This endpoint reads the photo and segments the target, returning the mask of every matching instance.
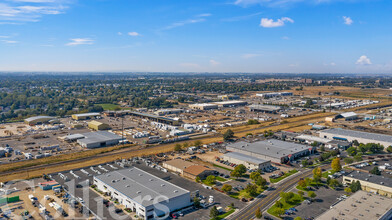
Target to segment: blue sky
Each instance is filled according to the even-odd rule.
[[[358,73],[392,73],[392,1],[388,0],[148,0],[0,0],[0,71],[145,71],[168,72],[229,72]]]

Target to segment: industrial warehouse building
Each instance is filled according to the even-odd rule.
[[[94,119],[99,116],[100,116],[100,113],[84,113],[80,114],[74,114],[72,115],[72,119],[77,120],[81,120]]]
[[[268,161],[251,156],[235,152],[229,152],[221,156],[222,160],[227,161],[231,163],[238,164],[243,164],[247,169],[256,170],[263,170],[263,171],[270,167],[271,167],[271,165],[270,161]]]
[[[183,176],[191,179],[195,179],[198,177],[203,180],[204,179],[208,176],[213,175],[214,175],[216,171],[213,170],[201,165],[193,165],[188,167],[183,170]]]
[[[90,121],[92,122],[88,122],[88,127],[93,130],[97,131],[102,130],[106,130],[110,129],[110,126],[107,124],[101,122],[95,121]]]
[[[132,116],[146,119],[157,122],[171,125],[176,126],[180,125],[182,120],[173,118],[159,116],[157,115],[150,114],[138,112],[129,112],[128,114]]]
[[[346,112],[341,114],[340,114],[335,117],[335,119],[339,119],[343,118],[345,121],[349,121],[358,119],[358,115],[354,112]]]
[[[385,147],[391,146],[392,144],[392,136],[388,135],[372,133],[358,131],[332,128],[332,129],[323,130],[319,132],[319,136],[323,138],[333,139],[338,140],[342,140],[351,142],[355,140],[356,140],[360,143],[368,144],[369,143],[374,143],[383,145]]]
[[[358,191],[352,195],[348,198],[342,201],[337,201],[337,203],[331,206],[329,210],[328,210],[317,218],[317,220],[361,220],[359,219],[368,220],[388,220],[392,219],[392,200],[381,196],[369,193],[362,191]]]
[[[181,109],[161,109],[153,113],[160,116],[174,114],[178,114],[183,112],[185,110]]]
[[[314,153],[315,148],[313,147],[295,143],[282,141],[274,139],[269,140],[261,141],[250,143],[242,141],[227,146],[226,149],[227,151],[236,152],[247,155],[251,156],[276,163],[286,163],[294,160],[303,156],[309,155]]]
[[[52,120],[55,119],[55,117],[47,116],[36,116],[34,117],[27,118],[23,121],[27,124],[31,126],[41,124],[50,123],[48,122]]]
[[[217,107],[234,107],[243,106],[247,105],[247,102],[245,101],[235,100],[231,100],[233,101],[227,101],[217,102],[213,103],[219,106]]]
[[[77,143],[81,145],[83,147],[91,149],[92,148],[96,148],[110,146],[118,144],[121,139],[122,141],[122,137],[112,133],[104,131],[96,131],[98,132],[93,132],[81,134],[85,137],[81,139],[77,139]]]
[[[256,94],[256,96],[264,98],[271,98],[279,96],[291,96],[294,94],[291,92],[276,92],[272,93],[262,93]]]
[[[205,110],[218,109],[218,105],[209,103],[201,103],[197,104],[193,104],[189,105],[190,110],[191,109],[200,110]]]
[[[188,161],[187,161],[180,159],[176,159],[172,160],[163,162],[162,166],[167,169],[178,173],[183,174],[184,169],[193,165],[195,165],[195,164]]]
[[[94,176],[94,183],[100,191],[108,193],[113,199],[118,201],[122,205],[130,209],[143,219],[153,219],[158,216],[162,216],[170,212],[187,207],[191,205],[191,199],[190,192],[164,180],[135,167],[109,172],[98,176]]]
[[[354,181],[360,181],[362,189],[362,190],[377,194],[391,198],[392,198],[392,179],[391,179],[387,177],[375,175],[359,171],[351,171],[353,172],[347,174],[343,176],[343,184],[351,185]]]
[[[251,105],[249,106],[249,110],[252,112],[258,112],[267,113],[271,113],[275,114],[283,109],[283,108],[279,106],[268,105],[264,105],[254,104],[256,105]]]

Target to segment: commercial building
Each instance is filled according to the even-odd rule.
[[[218,105],[209,103],[200,103],[196,104],[193,104],[189,105],[190,110],[191,109],[200,110],[205,110],[218,109]]]
[[[320,144],[324,144],[324,146],[331,149],[332,148],[337,148],[345,150],[352,145],[351,144],[351,143],[346,141],[338,140],[333,140],[325,138],[309,135],[300,135],[296,137],[295,136],[295,140],[309,144],[311,144],[315,142]]]
[[[341,114],[340,114],[335,117],[335,119],[339,119],[343,118],[346,121],[354,120],[358,119],[358,115],[354,112],[346,112]]]
[[[161,109],[153,113],[160,116],[164,115],[175,114],[177,114],[181,113],[185,110],[181,109]]]
[[[88,123],[88,127],[93,130],[97,131],[102,130],[106,130],[110,129],[110,126],[107,124],[97,121],[91,121],[89,122]]]
[[[374,143],[383,145],[385,147],[391,146],[392,144],[392,136],[388,135],[372,133],[343,129],[339,129],[334,128],[325,130],[318,132],[320,137],[325,138],[339,140],[347,141],[351,142],[355,140],[356,140],[360,143],[364,143],[365,144],[370,143]]]
[[[346,199],[342,201],[338,201],[327,211],[324,213],[315,219],[319,220],[388,220],[392,219],[392,200],[381,196],[369,193],[362,191],[358,191]]]
[[[47,116],[36,116],[34,117],[27,118],[23,121],[27,124],[31,126],[41,124],[50,123],[48,122],[52,120],[55,119],[55,117]]]
[[[347,174],[343,176],[343,184],[351,185],[354,181],[360,181],[362,189],[362,190],[377,194],[391,198],[392,198],[392,179],[387,177],[376,175],[371,174],[359,171],[351,171],[353,172]]]
[[[231,100],[233,101],[227,101],[217,102],[213,103],[219,106],[217,107],[234,107],[243,106],[247,105],[247,102],[245,101],[235,100]]]
[[[254,104],[256,105],[251,105],[249,106],[249,110],[252,112],[258,112],[267,113],[271,113],[275,114],[281,110],[283,109],[283,108],[279,106],[267,105],[262,105]]]
[[[83,113],[81,114],[73,114],[72,117],[74,120],[81,120],[94,119],[99,116],[100,116],[100,113]]]
[[[270,161],[268,161],[251,156],[235,152],[229,152],[221,156],[222,160],[228,161],[228,162],[236,164],[243,164],[247,169],[256,170],[265,170],[270,167],[271,167],[271,165]]]
[[[236,152],[247,155],[251,156],[276,163],[286,163],[294,160],[303,156],[309,155],[314,153],[315,148],[313,147],[300,144],[273,139],[261,141],[250,143],[242,141],[229,145],[226,148],[227,151]]]
[[[188,167],[195,165],[195,164],[188,161],[187,161],[180,159],[176,159],[172,160],[163,162],[162,166],[167,169],[178,173],[183,174],[184,169],[186,169]]]
[[[61,138],[62,139],[67,142],[74,142],[78,140],[78,139],[82,139],[86,137],[85,136],[81,134],[70,134],[72,135],[68,135]]]
[[[271,98],[281,96],[291,96],[294,94],[291,92],[276,92],[272,93],[259,93],[255,95],[258,97],[267,98]]]
[[[204,179],[208,176],[210,175],[214,175],[215,173],[215,171],[204,166],[200,165],[193,165],[188,167],[183,170],[183,176],[191,179],[195,179],[198,177],[203,180]]]
[[[77,139],[77,143],[81,145],[83,147],[91,149],[92,148],[96,148],[110,146],[118,144],[121,139],[122,141],[122,137],[112,133],[104,131],[96,131],[98,132],[93,132],[81,134],[85,137],[81,139]]]
[[[164,117],[156,115],[146,113],[136,112],[129,112],[129,115],[136,117],[142,118],[157,122],[171,125],[176,126],[181,124],[181,120],[177,118],[178,119],[174,118]]]
[[[173,211],[187,207],[191,205],[191,201],[190,192],[164,180],[135,167],[109,172],[98,176],[94,176],[94,183],[100,191],[108,193],[112,199],[116,200],[120,204],[130,209],[143,219],[154,219],[159,216],[163,216]]]

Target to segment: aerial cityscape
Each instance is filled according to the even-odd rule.
[[[83,219],[106,220],[130,219],[239,220],[314,220],[392,220],[392,52],[392,14],[392,2],[385,0],[265,0],[168,1],[102,0],[2,0],[0,7],[0,219]]]

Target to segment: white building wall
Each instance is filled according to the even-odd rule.
[[[343,135],[333,134],[321,132],[319,132],[319,136],[323,138],[327,138],[332,140],[335,138],[333,137],[338,137],[347,139],[347,141],[352,142],[355,140],[356,140],[360,143],[368,144],[369,143],[374,143],[383,145],[385,148],[392,145],[392,143],[388,142],[374,140],[370,139],[355,137],[347,136]]]

